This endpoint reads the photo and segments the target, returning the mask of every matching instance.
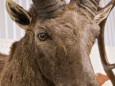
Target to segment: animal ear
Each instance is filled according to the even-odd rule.
[[[108,16],[112,9],[113,5],[110,5],[106,7],[98,12],[94,18],[94,21],[99,24],[108,17]]]
[[[6,3],[6,8],[8,13],[13,21],[17,23],[19,26],[24,27],[29,25],[30,23],[31,25],[31,21],[32,19],[29,13],[20,6],[13,1],[11,0],[7,0]]]

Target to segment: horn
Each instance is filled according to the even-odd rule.
[[[99,5],[100,1],[101,0],[88,0],[89,1],[94,3],[98,3]],[[74,2],[81,1],[86,1],[87,3],[87,0],[75,0],[70,0],[70,2]]]
[[[90,12],[88,13],[91,13],[93,17],[96,15],[97,10],[99,6],[100,0],[71,0],[70,3],[79,3],[80,6],[84,8],[88,11]]]
[[[62,9],[66,3],[65,0],[32,0],[33,2],[33,4],[39,16],[48,16],[52,15],[55,11]]]
[[[102,12],[101,16],[103,17],[103,20],[99,22],[99,25],[101,29],[100,30],[100,34],[98,38],[98,44],[100,55],[101,61],[104,69],[107,75],[110,79],[113,85],[114,86],[115,86],[115,76],[113,71],[111,70],[115,68],[115,64],[110,64],[108,59],[105,47],[104,39],[105,41],[104,36],[105,26],[108,16],[112,10],[115,5],[115,0],[111,0],[104,8],[99,9],[100,12]],[[106,14],[104,14],[105,17],[102,16],[102,15],[104,12],[103,13],[104,9]],[[110,10],[105,10],[108,9]]]
[[[99,24],[104,20],[107,18],[111,11],[112,7],[112,5],[110,5],[105,8],[97,12],[96,16],[94,17],[94,21],[98,24]]]

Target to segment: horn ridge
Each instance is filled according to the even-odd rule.
[[[44,2],[41,0],[32,0],[33,2],[33,4],[37,12],[38,16],[43,16],[44,17],[51,14],[51,15],[55,13],[55,12],[59,12],[59,10],[63,9],[64,5],[66,4],[65,0],[44,0]]]
[[[71,0],[71,3],[77,3],[82,7],[88,11],[92,16],[94,18],[97,12],[99,5],[100,0]]]

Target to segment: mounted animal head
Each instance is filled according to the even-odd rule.
[[[90,52],[95,40],[98,36],[100,31],[100,29],[99,25],[95,22],[94,18],[96,14],[96,12],[98,8],[98,1],[96,0],[72,0],[70,4],[66,4],[64,0],[32,0],[33,4],[29,11],[24,10],[23,8],[11,0],[7,0],[6,6],[9,14],[12,19],[21,27],[26,31],[25,35],[18,43],[19,46],[20,44],[22,48],[21,50],[17,45],[14,52],[11,56],[9,61],[13,62],[14,59],[18,61],[17,59],[21,59],[22,57],[27,60],[29,60],[25,58],[28,56],[28,57],[33,59],[37,58],[37,61],[41,75],[46,79],[52,82],[53,84],[48,86],[85,86],[83,85],[90,86],[98,86],[98,83],[95,76],[89,57]],[[28,51],[32,51],[28,55],[24,56]],[[24,47],[24,46],[28,46],[28,49]],[[33,85],[36,86],[38,85]]]

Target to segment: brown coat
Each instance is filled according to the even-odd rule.
[[[95,23],[96,22],[92,20],[92,14],[88,12],[85,8],[79,7],[79,3],[72,3],[68,5],[64,5],[66,4],[61,0],[57,0],[56,1],[56,3],[48,2],[47,0],[45,1],[49,4],[44,7],[43,8],[39,6],[37,9],[36,4],[37,0],[33,0],[34,4],[31,8],[29,12],[29,13],[12,1],[7,1],[7,10],[13,20],[20,26],[24,29],[25,29],[25,36],[19,41],[13,44],[11,50],[8,61],[6,64],[2,74],[1,81],[1,86],[99,86],[99,85],[92,67],[89,57],[90,52],[95,40],[99,34],[100,29],[99,25]],[[48,15],[42,15],[44,16],[38,15],[42,12],[45,13],[50,14],[50,16]],[[57,8],[54,9],[55,4]],[[46,9],[49,11],[44,10],[42,9]],[[60,3],[62,1],[61,5]]]
[[[5,64],[6,64],[8,57],[7,55],[0,53],[0,76],[1,78],[1,74],[3,70]]]

